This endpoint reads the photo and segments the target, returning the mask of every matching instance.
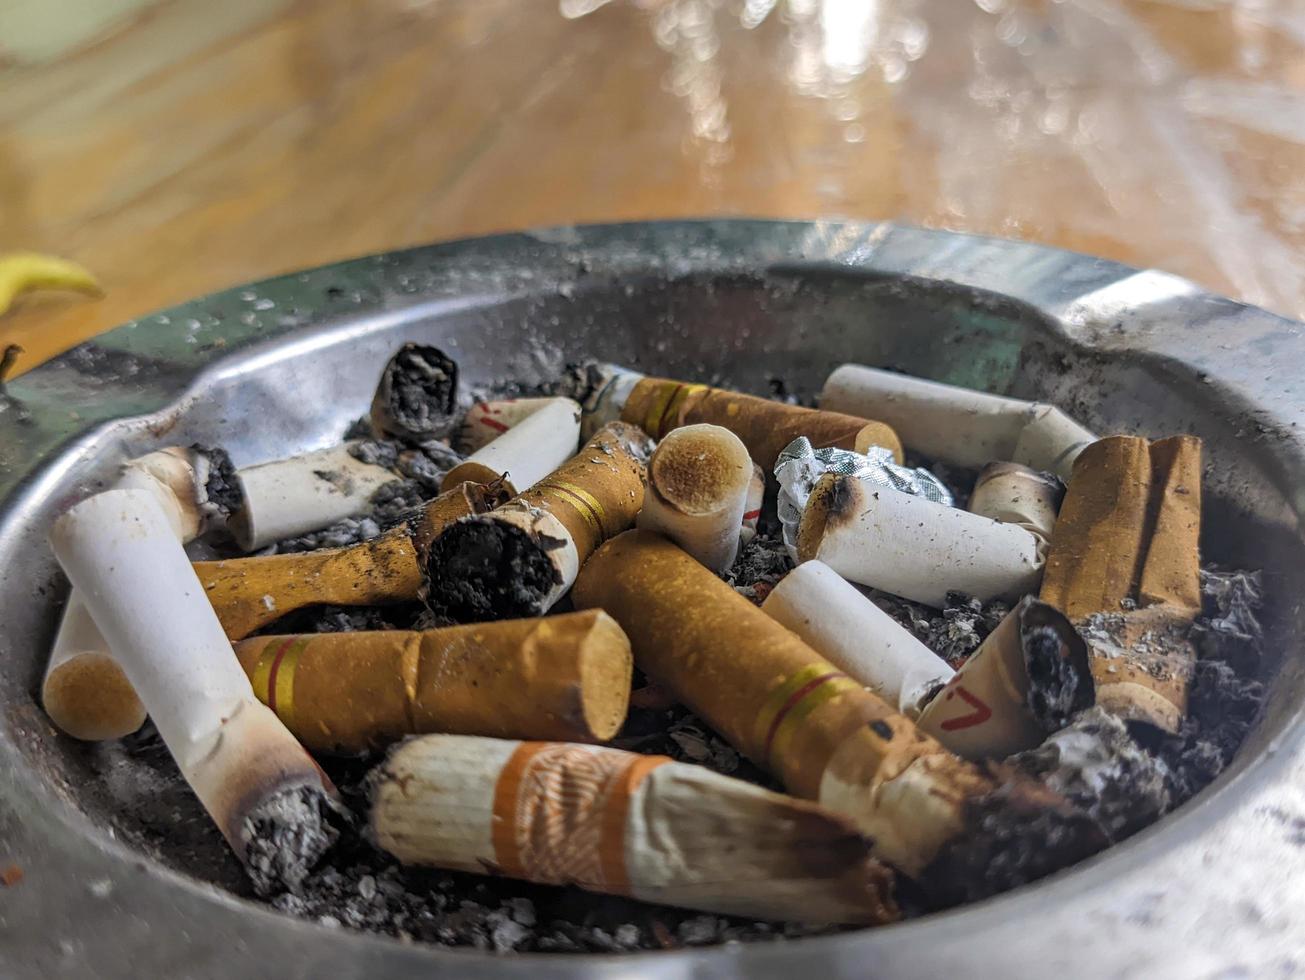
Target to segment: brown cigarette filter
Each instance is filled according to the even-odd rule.
[[[1180,436],[1149,443],[1138,437],[1117,436],[1097,441],[1079,456],[1054,530],[1041,597],[1065,611],[1083,632],[1091,650],[1097,702],[1119,716],[1148,723],[1175,733],[1186,713],[1187,689],[1196,653],[1185,635],[1200,609],[1199,552],[1201,441],[1193,436]]]
[[[1013,609],[922,712],[917,725],[955,753],[969,759],[1000,758],[1040,745],[1046,735],[1065,726],[1074,714],[1091,706],[1095,699],[1088,647],[1068,619],[1053,607],[1028,596]]]
[[[900,463],[903,459],[901,442],[890,427],[882,423],[839,413],[785,404],[759,397],[701,385],[651,377],[640,380],[631,391],[621,413],[622,420],[639,425],[657,440],[671,430],[687,424],[708,423],[732,430],[743,442],[754,460],[768,470],[782,451],[795,437],[806,436],[815,448],[836,447],[851,450],[872,444],[889,448]]]
[[[920,875],[943,850],[963,835],[989,833],[970,826],[971,806],[995,789],[991,779],[917,729],[915,725],[814,652],[797,637],[667,540],[638,529],[605,544],[582,570],[573,595],[578,607],[601,607],[617,619],[630,637],[637,664],[655,681],[667,687],[749,757],[777,773],[789,791],[849,815],[875,843],[876,853],[908,874]],[[1028,786],[1008,783],[1011,798],[1027,799]],[[1048,804],[1037,805],[1047,815]]]
[[[418,555],[438,532],[462,517],[483,512],[504,501],[501,485],[465,484],[428,502],[419,517],[372,540],[347,547],[306,552],[194,563],[194,568],[229,638],[236,641],[290,612],[313,604],[374,605],[416,600],[422,583]]]
[[[625,721],[633,666],[628,640],[615,620],[598,610],[545,618],[475,624],[421,632],[383,631],[257,637],[237,644],[236,653],[258,696],[309,749],[333,752],[364,752],[408,735],[430,732],[591,742],[610,740]]]
[[[426,561],[425,599],[434,614],[453,622],[472,622],[543,614],[570,588],[578,568],[602,542],[632,526],[643,503],[646,464],[654,444],[637,426],[614,421],[603,427],[581,449],[579,453],[548,476],[492,513],[456,521],[433,540]]]

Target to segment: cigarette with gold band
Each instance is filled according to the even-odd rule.
[[[1199,569],[1201,442],[1194,436],[1178,436],[1151,442],[1139,437],[1120,436],[1103,439],[1088,447],[1077,460],[1051,540],[1041,598],[1065,612],[1083,631],[1092,652],[1098,704],[1130,720],[1148,722],[1165,731],[1175,732],[1186,712],[1186,691],[1196,653],[1185,635],[1201,608]]]
[[[304,745],[314,751],[361,753],[410,735],[434,732],[502,737],[602,742],[613,738],[626,718],[633,666],[628,640],[616,622],[600,611],[593,610],[550,617],[474,624],[423,631],[371,631],[254,637],[237,644],[236,653],[260,701],[269,706]]]
[[[643,503],[645,470],[654,443],[635,426],[615,421],[603,427],[582,447],[579,453],[537,484],[490,513],[464,518],[451,524],[432,540],[425,561],[424,601],[436,616],[452,622],[474,622],[539,615],[548,610],[569,590],[581,565],[603,541],[632,526]]]
[[[715,425],[697,424],[675,429],[660,442],[648,465],[648,483],[636,526],[665,535],[707,567],[719,573],[731,567],[737,557],[754,465],[743,442],[729,430]]]
[[[790,792],[850,816],[874,844],[876,855],[909,875],[930,879],[929,867],[957,848],[973,847],[999,826],[1014,836],[1040,835],[1014,800],[1040,800],[1027,811],[1064,827],[1063,843],[1077,857],[1078,845],[1099,836],[1060,800],[1047,800],[1035,787],[1018,780],[1003,786],[1001,796],[989,775],[951,753],[891,707],[666,539],[637,529],[605,543],[583,568],[572,596],[579,608],[602,608],[620,622],[631,642],[637,666],[691,708],[746,756],[776,773]],[[1072,858],[1052,848],[1026,848],[1028,860],[1048,862],[1042,871]],[[1000,874],[992,876],[991,887],[1001,888]]]
[[[1038,537],[1044,544],[1049,541],[1064,494],[1064,483],[1054,475],[1012,462],[998,461],[990,464],[979,473],[967,507],[970,512],[996,521],[1021,527]]]
[[[644,376],[613,366],[602,366],[612,379],[585,400],[586,407],[600,418],[615,418],[638,425],[657,440],[679,426],[703,423],[726,427],[742,440],[754,461],[767,469],[772,468],[781,451],[799,436],[806,436],[816,449],[829,446],[860,451],[871,444],[888,448],[901,463],[903,446],[892,428],[876,420],[830,411],[812,409],[704,385]]]
[[[849,580],[937,608],[943,608],[948,591],[961,591],[985,601],[996,598],[1016,599],[1037,589],[1043,569],[1042,541],[1020,526],[1002,523],[851,475],[828,472],[814,485],[798,524],[797,547],[799,561],[821,560]]]
[[[1018,462],[1037,470],[1048,470],[1068,480],[1075,456],[1098,437],[1052,405],[985,393],[889,371],[845,363],[828,377],[819,400],[822,409],[876,418],[896,430],[906,447],[934,460],[975,470],[997,460]]]
[[[796,634],[816,652],[906,716],[915,719],[925,705],[956,673],[936,654],[827,565],[819,561],[808,561],[794,568],[770,591],[760,609]]]
[[[574,455],[578,447],[580,427],[580,406],[569,398],[547,399],[532,413],[478,450],[446,474],[440,490],[447,491],[465,482],[487,483],[501,478],[512,495],[528,489]]]
[[[1040,745],[1047,735],[1064,727],[1074,715],[1095,703],[1095,693],[1087,645],[1066,617],[1055,608],[1030,596],[1022,600],[983,642],[951,680],[924,709],[917,721],[919,728],[962,757],[970,759],[999,759]]]
[[[374,539],[341,548],[194,563],[195,570],[229,638],[239,640],[292,611],[317,604],[356,606],[382,605],[417,600],[423,580],[419,557],[429,542],[445,528],[463,517],[488,512],[509,497],[501,485],[461,484],[428,502],[410,524],[396,527]]]
[[[372,777],[371,834],[378,845],[406,864],[503,875],[542,884],[578,886],[587,890],[716,913],[788,921],[877,924],[896,920],[892,871],[870,857],[868,844],[850,820],[813,805],[700,767],[610,748],[543,741],[518,741],[431,734],[397,746]]]
[[[335,790],[307,753],[272,712],[256,698],[164,512],[150,493],[139,490],[109,490],[77,504],[56,521],[50,537],[57,558],[84,601],[134,691],[138,694],[185,779],[243,863],[258,892],[267,893],[296,887],[334,840]]]

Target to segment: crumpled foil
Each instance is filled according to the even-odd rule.
[[[830,472],[852,476],[949,506],[954,504],[951,493],[936,476],[922,468],[909,468],[897,464],[890,449],[871,445],[866,454],[835,448],[814,449],[807,437],[798,437],[780,453],[773,471],[779,483],[778,516],[782,526],[784,544],[794,562],[798,562],[797,545],[798,524],[812,490],[821,477]]]

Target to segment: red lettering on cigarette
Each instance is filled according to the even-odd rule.
[[[485,416],[480,420],[484,426],[500,433],[507,432],[510,427],[499,421]]]
[[[980,699],[968,691],[960,684],[947,693],[948,698],[954,693],[974,709],[972,713],[942,721],[939,727],[946,731],[954,731],[985,723],[992,715],[992,709]]]
[[[762,758],[767,760],[770,754],[773,741],[780,725],[793,708],[816,689],[829,681],[848,676],[840,672],[831,672],[818,676],[800,687],[789,696],[776,714],[769,727],[764,740]]]
[[[758,509],[751,511],[745,512],[742,517],[743,523],[758,520],[762,511]]]

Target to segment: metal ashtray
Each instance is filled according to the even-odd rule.
[[[437,245],[357,260],[219,293],[123,326],[11,382],[0,408],[0,645],[0,869],[16,869],[0,893],[0,956],[8,976],[426,975],[566,977],[592,975],[788,977],[802,971],[831,976],[933,977],[942,975],[1257,976],[1291,973],[1305,948],[1305,668],[1294,654],[1302,627],[1302,512],[1305,508],[1305,340],[1301,325],[1211,294],[1172,276],[1032,245],[885,225],[714,221],[565,228]],[[162,444],[223,444],[238,466],[328,445],[367,407],[379,368],[402,340],[438,343],[457,357],[467,380],[548,378],[584,355],[763,392],[774,373],[799,392],[815,391],[831,366],[846,361],[893,366],[927,378],[1055,402],[1098,431],[1194,432],[1206,440],[1206,558],[1266,571],[1270,695],[1261,721],[1228,771],[1191,803],[1130,840],[1053,878],[980,904],[890,927],[785,943],[613,957],[527,955],[503,958],[421,947],[283,917],[183,871],[194,865],[124,838],[112,791],[115,767],[54,731],[34,698],[66,585],[44,540],[53,515],[100,485],[120,461]]]

